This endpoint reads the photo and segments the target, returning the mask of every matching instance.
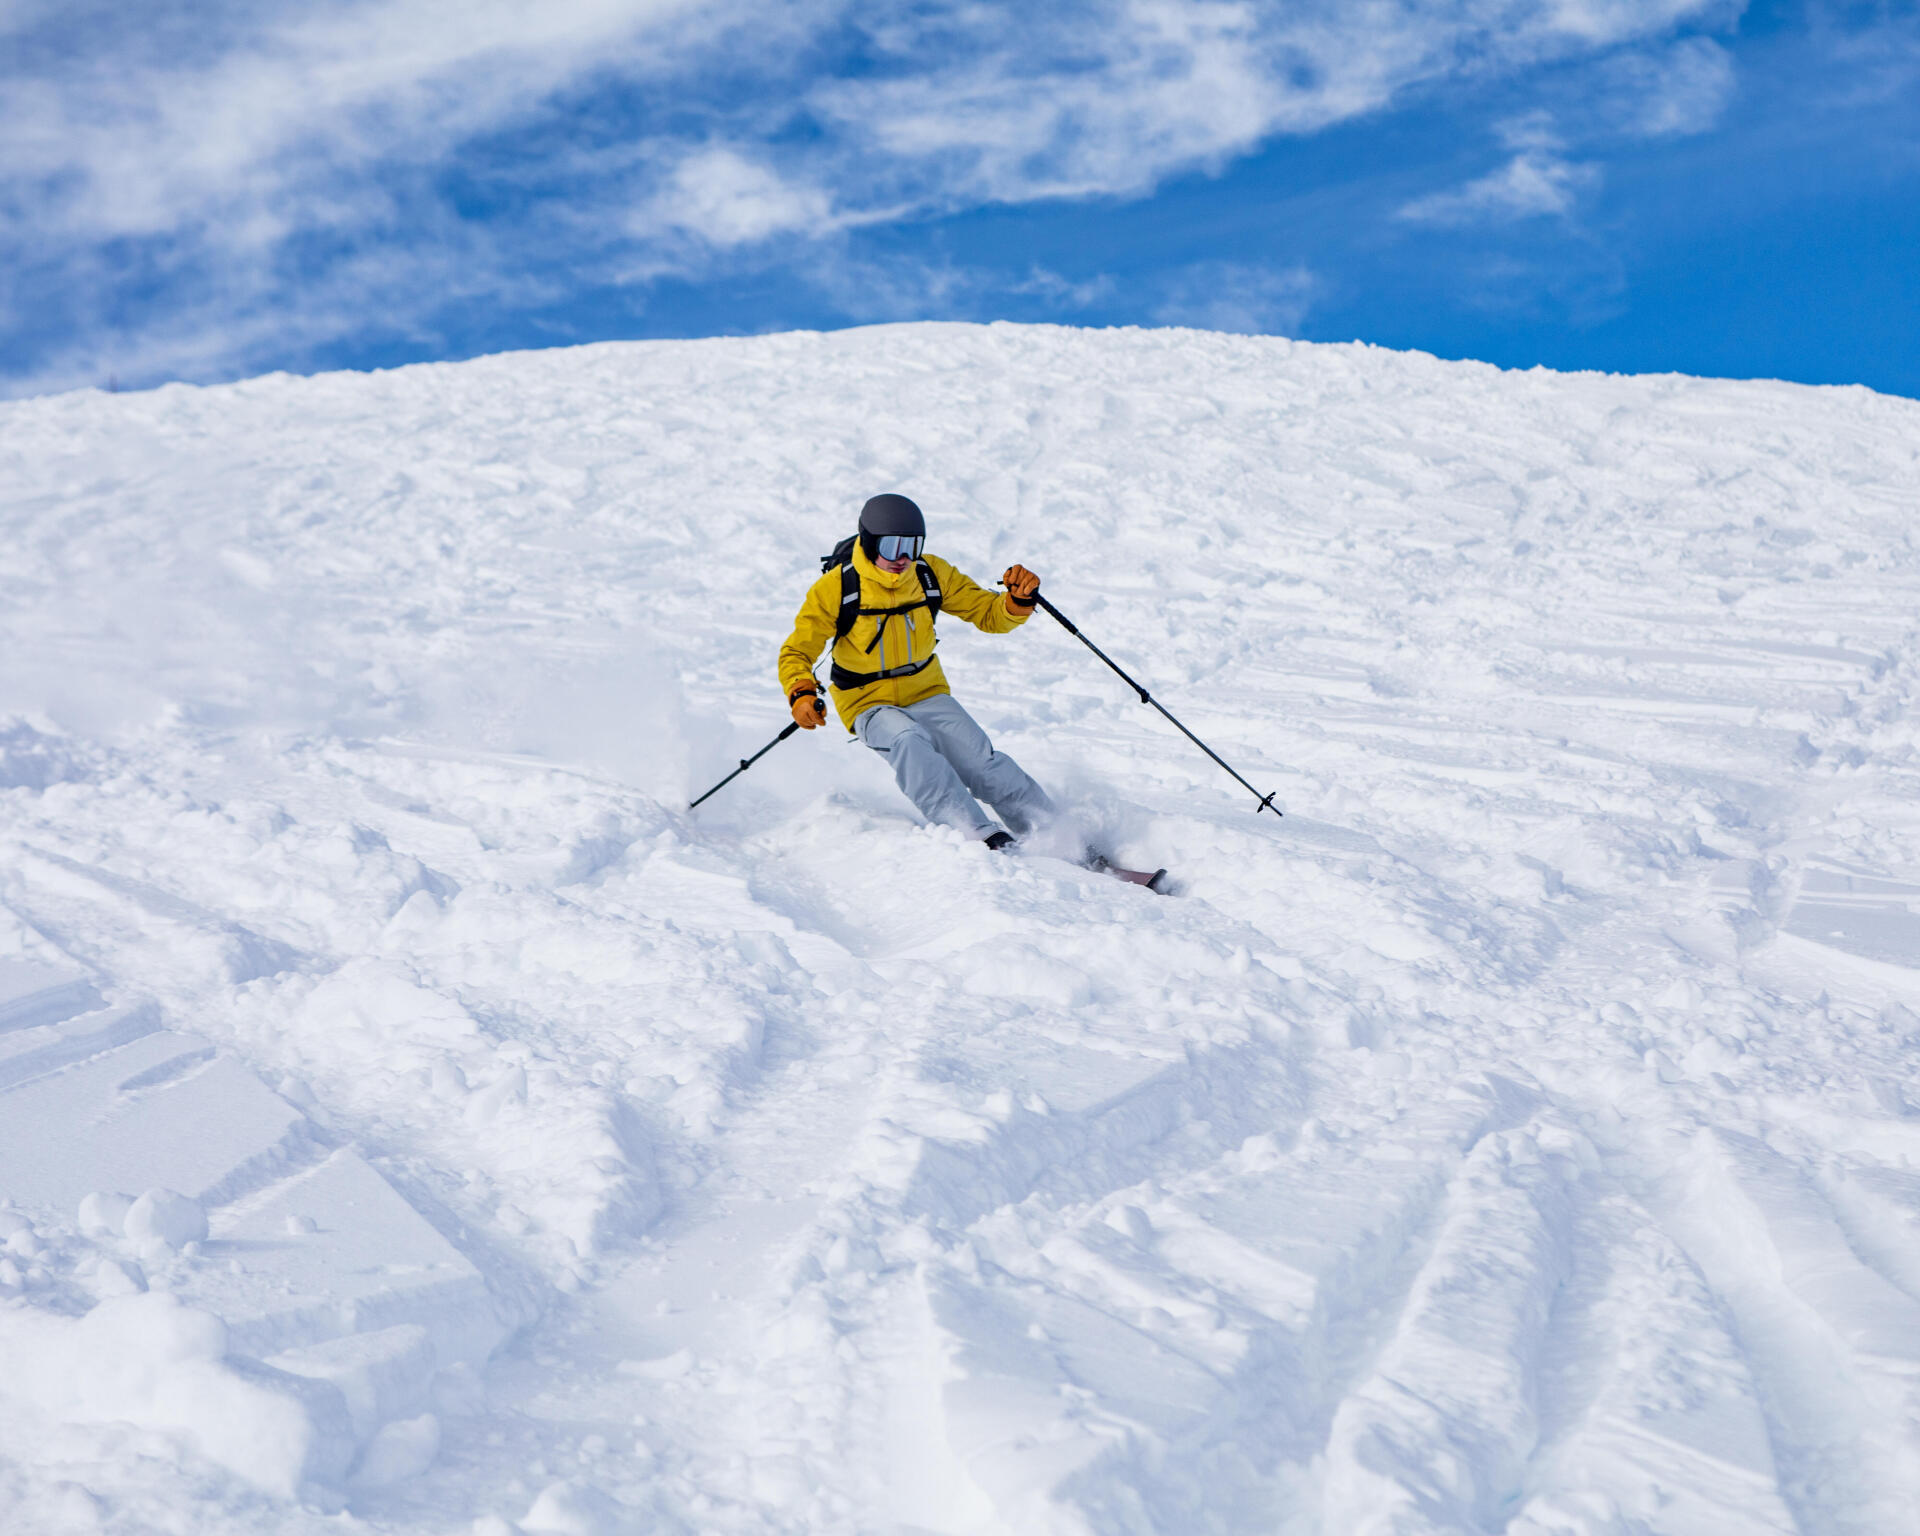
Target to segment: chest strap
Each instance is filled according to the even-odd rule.
[[[915,570],[922,589],[922,597],[916,601],[893,608],[868,608],[861,605],[861,582],[859,574],[850,558],[841,565],[842,593],[835,617],[835,640],[843,639],[848,635],[859,617],[885,615],[926,606],[936,618],[943,604],[943,595],[929,563],[922,557],[915,561]]]
[[[944,597],[928,562],[922,557],[914,563],[923,596],[913,601],[890,607],[867,607],[860,604],[861,588],[859,574],[850,560],[842,567],[842,600],[836,616],[836,641],[847,637],[859,617],[878,617],[875,635],[864,651],[870,655],[880,646],[888,622],[895,615],[903,615],[921,608],[928,609],[930,620],[938,616]],[[860,688],[872,683],[916,674],[932,663],[930,655],[921,661],[868,673],[856,672],[835,662],[831,663],[829,677],[832,687],[844,690]]]

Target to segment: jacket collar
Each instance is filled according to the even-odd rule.
[[[917,593],[920,588],[915,566],[912,561],[899,573],[890,573],[879,569],[867,556],[863,548],[856,542],[852,554],[854,567],[864,581],[871,581],[890,591],[898,591],[910,585]]]

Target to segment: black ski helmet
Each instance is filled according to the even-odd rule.
[[[887,534],[925,539],[925,520],[919,507],[907,497],[889,493],[870,498],[862,508],[858,525],[861,548],[870,561],[875,558],[878,538]]]

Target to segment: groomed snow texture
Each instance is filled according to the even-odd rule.
[[[41,1533],[1001,1533],[1005,1536],[1896,1533],[1920,1526],[1920,405],[1854,389],[1513,372],[1373,349],[1191,333],[913,325],[837,334],[605,346],[400,370],[0,406],[0,1530]],[[1269,816],[1044,614],[1005,638],[945,623],[942,656],[962,701],[1121,863],[1175,872],[1168,898],[1075,868],[1068,829],[1009,858],[917,821],[877,759],[833,728],[789,740],[693,815],[686,803],[787,723],[772,660],[818,558],[880,490],[920,500],[938,552],[987,582],[1018,559],[1068,615],[1287,811]]]

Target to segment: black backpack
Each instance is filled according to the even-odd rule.
[[[869,654],[878,647],[889,617],[927,607],[930,619],[938,617],[944,598],[933,571],[924,556],[916,558],[915,569],[923,594],[919,599],[895,607],[869,608],[861,606],[860,576],[853,562],[853,553],[859,534],[845,536],[822,560],[822,574],[839,567],[842,574],[842,596],[836,613],[835,640],[846,638],[859,616],[877,616],[881,623],[867,649]],[[932,659],[931,655],[921,662],[873,673],[855,673],[834,663],[830,668],[832,686],[846,689],[889,678],[910,675],[923,669]]]

